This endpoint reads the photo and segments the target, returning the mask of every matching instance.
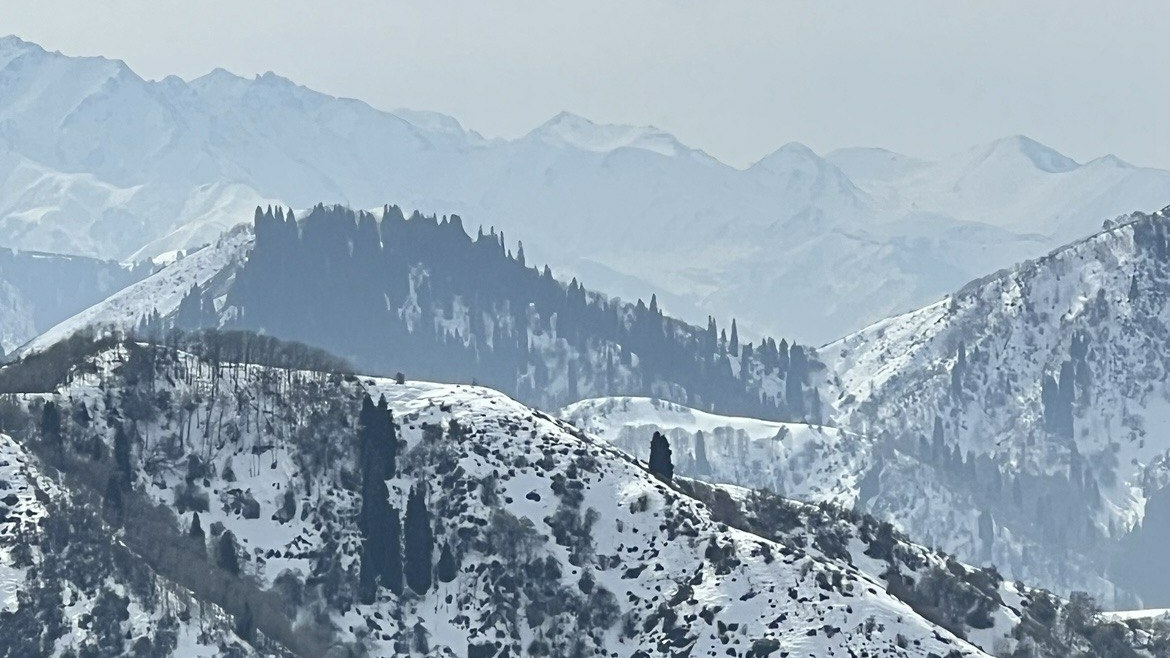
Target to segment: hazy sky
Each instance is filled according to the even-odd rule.
[[[732,164],[744,166],[789,141],[801,141],[819,152],[850,145],[882,146],[918,156],[939,157],[1008,134],[1026,134],[1081,161],[1110,152],[1137,164],[1170,168],[1170,1],[1013,0],[838,2],[643,0],[444,2],[253,0],[104,0],[3,0],[0,29],[69,54],[98,54],[125,60],[145,78],[173,73],[189,79],[219,66],[247,75],[271,70],[320,91],[363,99],[380,108],[408,107],[446,112],[487,136],[520,136],[564,108],[600,122],[654,124]]]

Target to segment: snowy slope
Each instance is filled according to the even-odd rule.
[[[144,319],[155,313],[165,316],[176,311],[183,296],[195,286],[214,289],[212,282],[230,277],[234,267],[245,257],[253,239],[251,231],[244,227],[238,227],[229,233],[223,235],[218,241],[170,263],[152,275],[117,292],[107,298],[51,327],[21,347],[16,353],[23,354],[40,351],[79,332],[90,329],[100,331],[112,329],[124,332],[132,329]]]
[[[1092,561],[1083,556],[1057,565],[1046,559],[1024,560],[1021,556],[1038,554],[1044,547],[1039,539],[1000,526],[1001,540],[987,544],[980,532],[981,515],[989,503],[971,495],[965,469],[939,465],[918,453],[917,446],[882,440],[880,425],[859,423],[872,434],[794,423],[775,423],[706,413],[669,402],[644,398],[615,397],[586,400],[559,411],[560,417],[640,458],[648,458],[650,438],[656,431],[668,436],[677,473],[707,481],[765,490],[812,504],[828,503],[847,509],[870,513],[923,542],[958,555],[973,564],[996,565],[1008,574],[1064,591],[1088,590],[1111,602],[1116,593],[1112,582],[1095,574]]]
[[[195,80],[143,81],[119,61],[61,56],[11,37],[0,40],[0,83],[7,92],[0,113],[0,244],[119,258],[140,257],[203,245],[228,226],[249,221],[252,206],[277,203],[304,208],[323,201],[371,209],[390,201],[429,213],[459,213],[523,239],[530,258],[571,274],[589,273],[591,284],[621,297],[678,298],[692,321],[738,314],[741,324],[762,334],[781,328],[805,342],[824,342],[888,315],[919,306],[970,279],[1084,235],[1120,213],[1164,206],[1170,193],[1170,174],[1103,158],[1080,166],[1024,138],[1010,138],[934,164],[858,148],[820,157],[799,144],[788,145],[744,171],[729,167],[656,128],[601,125],[565,112],[516,140],[487,140],[445,115],[407,110],[382,112],[356,100],[329,97],[270,73],[248,80],[219,69]],[[857,274],[847,282],[836,275],[843,262]],[[740,302],[746,297],[759,301],[746,310]]]
[[[126,564],[125,557],[109,544],[111,528],[102,526],[95,510],[83,507],[62,484],[43,471],[38,459],[11,437],[0,433],[0,656],[41,656],[98,655],[86,652],[132,650],[137,654],[165,658],[210,658],[229,654],[245,658],[278,655],[268,651],[257,651],[232,633],[232,619],[216,607],[195,599],[190,592],[154,575],[141,564]]]
[[[650,655],[672,651],[741,656],[790,655],[989,655],[927,621],[886,591],[886,583],[847,562],[790,542],[770,540],[717,522],[706,505],[657,480],[630,456],[494,392],[480,388],[289,372],[254,366],[214,366],[183,354],[161,357],[152,375],[143,354],[122,348],[97,355],[95,373],[76,376],[56,397],[70,420],[83,405],[94,421],[87,428],[65,423],[70,441],[94,434],[113,449],[110,419],[118,418],[132,438],[135,490],[166,506],[206,496],[211,505],[199,514],[210,538],[230,530],[237,539],[242,572],[260,585],[298,593],[300,604],[338,625],[332,643],[364,647],[373,655],[501,656],[541,646],[552,656],[599,649],[609,655]],[[409,489],[427,484],[427,505],[434,515],[435,556],[444,544],[452,549],[456,566],[450,582],[439,580],[427,591],[399,596],[383,588],[370,605],[352,599],[360,542],[353,514],[361,501],[351,482],[356,448],[353,423],[361,394],[386,397],[399,429],[397,475],[387,482],[391,504],[402,510]],[[184,404],[173,409],[127,406],[146,387]],[[180,529],[192,521],[192,513],[177,506]]]
[[[830,501],[871,512],[916,537],[975,563],[994,563],[1009,574],[1064,591],[1089,589],[1111,605],[1132,604],[1134,594],[1160,603],[1156,586],[1115,567],[1101,545],[1127,546],[1125,538],[1142,524],[1148,502],[1164,488],[1170,400],[1160,348],[1167,334],[1165,256],[1156,243],[1166,221],[1165,214],[1135,219],[1048,257],[972,283],[961,292],[919,310],[875,323],[864,331],[820,349],[838,392],[831,404],[848,432],[713,415],[657,400],[630,398],[591,399],[562,410],[562,417],[644,458],[653,431],[669,436],[678,472],[714,481],[769,489],[811,502]],[[1041,390],[1044,375],[1059,379],[1062,364],[1073,358],[1072,337],[1089,340],[1084,392],[1077,393],[1074,442],[1055,436],[1045,427]],[[1150,538],[1125,551],[1125,563],[1144,565],[1159,542]],[[968,365],[956,396],[952,376],[961,342]],[[1163,528],[1161,515],[1145,525]]]
[[[836,509],[804,505],[734,487],[715,487],[683,479],[669,485],[648,474],[643,463],[596,438],[484,388],[326,374],[204,361],[190,354],[124,344],[98,352],[55,393],[20,396],[35,419],[46,399],[60,404],[69,495],[89,495],[83,474],[119,468],[117,434],[129,440],[130,485],[124,505],[152,503],[175,514],[171,532],[187,534],[197,512],[208,553],[192,537],[163,539],[179,553],[163,571],[189,574],[173,562],[208,563],[208,574],[218,579],[226,535],[253,603],[267,601],[276,615],[256,613],[256,632],[289,631],[287,620],[298,619],[290,634],[277,637],[302,657],[307,646],[330,647],[331,655],[503,656],[508,655],[652,655],[809,656],[834,655],[961,656],[1003,655],[1026,645],[1043,658],[1084,650],[1086,656],[1117,656],[1097,641],[1103,636],[1146,657],[1157,632],[1088,615],[1076,619],[1066,603],[1002,578],[993,570],[973,569],[891,533],[889,526]],[[363,395],[386,399],[397,428],[397,462],[386,489],[390,505],[401,511],[412,488],[425,487],[436,579],[425,588],[379,588],[371,604],[355,599],[363,556],[358,510],[362,508],[356,420]],[[20,441],[55,455],[33,420],[6,454],[23,455]],[[141,550],[140,518],[130,514],[121,521],[128,548]],[[710,427],[711,418],[692,416],[693,428]],[[1074,629],[1050,638],[1052,622]]]
[[[1115,584],[1156,604],[1164,600],[1160,587],[1123,564],[1113,564],[1103,546],[1121,546],[1144,525],[1161,523],[1144,517],[1148,506],[1168,482],[1165,456],[1170,448],[1170,404],[1165,347],[1169,335],[1167,216],[1165,212],[1135,216],[1093,237],[971,284],[936,304],[879,323],[821,349],[819,354],[838,375],[838,421],[857,431],[881,432],[888,444],[941,472],[954,499],[945,512],[963,516],[973,528],[985,513],[990,527],[979,532],[985,545],[960,546],[948,538],[955,524],[923,518],[906,527],[918,537],[935,537],[943,547],[969,560],[988,548],[994,562],[1014,574],[1058,588],[1088,587],[1105,594]],[[1135,548],[1124,561],[1142,574],[1153,557]],[[1038,571],[1053,553],[1061,555],[1063,572],[1042,577]],[[888,479],[882,485],[913,490],[917,481]],[[1036,543],[1032,551],[1021,549],[1020,541]]]
[[[669,438],[676,473],[709,481],[770,490],[799,500],[833,503],[850,509],[857,503],[860,480],[873,461],[872,446],[863,438],[828,427],[716,415],[666,401],[648,398],[613,397],[586,400],[570,405],[559,412],[559,417],[641,459],[648,459],[650,439],[654,432],[661,432]]]

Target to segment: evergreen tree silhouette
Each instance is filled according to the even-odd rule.
[[[396,593],[401,593],[401,545],[398,513],[390,504],[386,481],[394,476],[396,469],[397,437],[392,415],[383,395],[376,406],[368,395],[364,395],[358,421],[358,434],[362,479],[362,502],[357,523],[362,536],[359,577],[359,595],[363,603],[373,603],[379,581]]]
[[[54,401],[50,400],[45,402],[42,409],[41,428],[42,435],[46,443],[59,453],[63,450],[62,423],[60,408]]]
[[[657,431],[652,435],[648,468],[651,473],[668,482],[673,479],[673,471],[672,454],[667,437]]]
[[[696,470],[697,474],[702,475],[709,475],[711,471],[706,452],[705,438],[703,432],[700,430],[695,433],[694,443]]]
[[[240,571],[239,559],[237,553],[237,547],[235,538],[231,531],[225,530],[221,536],[218,543],[217,558],[217,564],[224,570],[233,575],[239,575]]]
[[[403,562],[405,582],[416,594],[425,594],[431,588],[432,576],[434,540],[430,513],[426,505],[424,485],[419,484],[412,487],[408,498],[404,526],[404,541]]]
[[[436,576],[439,581],[445,583],[449,583],[456,579],[457,573],[457,565],[449,542],[445,542],[442,548],[439,560],[436,566]]]

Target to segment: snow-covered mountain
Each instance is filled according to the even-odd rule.
[[[344,208],[316,206],[301,220],[281,209],[255,212],[255,227],[238,227],[210,246],[197,250],[42,333],[19,350],[19,354],[40,353],[82,331],[162,336],[174,329],[192,332],[210,328],[254,331],[328,350],[369,372],[490,385],[532,404],[551,410],[586,397],[621,394],[654,395],[714,410],[779,419],[820,419],[821,369],[809,349],[781,338],[741,343],[734,322],[729,337],[712,318],[704,329],[665,315],[654,300],[629,304],[587,290],[574,281],[565,286],[546,268],[527,267],[523,250],[511,254],[495,232],[469,237],[460,218],[404,217],[397,207],[385,207],[381,218]]]
[[[214,241],[222,230],[247,220],[253,207],[277,202],[303,209],[322,201],[372,209],[390,199],[427,213],[457,213],[523,238],[530,257],[570,274],[587,274],[592,285],[629,299],[657,292],[692,320],[735,315],[756,333],[780,329],[804,341],[824,342],[888,315],[916,307],[971,278],[1043,252],[1097,229],[1102,220],[1138,209],[1153,210],[1170,201],[1170,173],[1134,167],[1109,156],[1081,165],[1024,138],[1008,138],[935,163],[868,149],[848,149],[822,158],[800,144],[787,145],[746,170],[733,169],[656,128],[600,125],[565,112],[516,140],[486,139],[443,114],[405,110],[383,112],[358,101],[322,95],[271,73],[248,80],[219,69],[194,81],[141,79],[119,61],[67,57],[8,36],[0,47],[0,245],[126,259],[191,248]],[[746,297],[758,301],[748,309],[738,302]],[[845,262],[853,276],[837,276]]]
[[[883,322],[801,358],[809,359],[798,389],[788,389],[790,346],[767,352],[672,320],[653,307],[613,304],[522,265],[523,256],[508,256],[497,236],[467,237],[458,219],[403,218],[391,207],[382,220],[340,209],[317,208],[293,232],[291,220],[260,212],[257,221],[268,245],[257,258],[254,233],[243,228],[63,323],[27,345],[24,354],[42,351],[85,327],[142,328],[192,325],[259,330],[339,352],[361,367],[495,385],[546,408],[595,395],[655,395],[676,404],[627,397],[583,402],[561,413],[634,455],[645,455],[648,435],[659,429],[673,439],[681,473],[864,510],[973,563],[995,564],[1008,574],[1064,592],[1087,589],[1113,606],[1159,602],[1157,592],[1125,573],[1125,563],[1143,563],[1163,532],[1159,520],[1134,533],[1149,509],[1158,520],[1165,454],[1165,379],[1156,347],[1165,339],[1164,214],[1136,216],[1092,238],[975,283],[938,303]],[[385,315],[338,304],[356,291],[389,304]],[[714,412],[807,420],[815,414],[833,428],[710,415]],[[1088,381],[1094,391],[1070,407],[1054,403]],[[1075,446],[1065,438],[1072,408],[1091,420],[1078,422]],[[322,253],[297,251],[302,235]],[[960,379],[951,376],[963,341]],[[705,412],[679,407],[699,400]]]
[[[900,451],[957,476],[947,479],[957,506],[981,517],[993,562],[1010,571],[1029,575],[1030,564],[1061,563],[1071,584],[1089,572],[1155,604],[1167,603],[1159,543],[1147,540],[1165,532],[1164,503],[1170,440],[1170,395],[1166,346],[1170,341],[1170,217],[1165,212],[1135,215],[1104,231],[1038,259],[976,281],[934,305],[880,322],[818,351],[839,379],[838,421],[855,431],[868,432]],[[904,526],[971,560],[971,550],[944,538],[955,523],[943,515],[957,510],[949,505]],[[876,475],[880,488],[905,488],[904,474]],[[1031,555],[1012,546],[1020,540],[1037,544]]]
[[[1170,479],[1170,396],[1166,347],[1170,342],[1170,220],[1164,212],[1130,217],[1088,239],[972,283],[934,305],[883,321],[817,351],[828,368],[835,429],[715,415],[656,400],[613,398],[583,401],[562,411],[561,416],[635,454],[646,455],[655,430],[668,436],[682,473],[718,482],[765,488],[811,502],[830,501],[889,520],[910,535],[973,563],[994,564],[1007,574],[1062,591],[1090,590],[1111,605],[1166,604],[1167,582],[1158,566],[1170,528],[1166,489]]]
[[[294,656],[415,655],[484,658],[525,655],[723,655],[747,657],[825,655],[987,656],[1021,650],[1047,658],[1075,649],[1089,656],[1156,656],[1165,639],[1153,626],[1098,617],[1089,606],[1061,601],[914,545],[876,521],[729,488],[658,479],[639,461],[599,440],[487,389],[360,377],[230,362],[158,346],[102,341],[81,352],[58,350],[41,358],[67,359],[46,370],[34,359],[0,369],[3,387],[22,381],[47,392],[18,394],[3,408],[5,465],[26,474],[4,482],[19,492],[2,502],[26,522],[26,530],[2,535],[7,612],[0,613],[0,629],[54,657],[110,637],[136,647],[160,625],[205,625],[200,642],[222,643],[219,655],[252,655],[251,650]],[[86,554],[71,555],[69,573],[45,572],[47,542],[56,500],[90,497]],[[159,595],[151,583],[194,597],[207,611],[226,610],[218,625]],[[90,606],[89,591],[98,591],[91,616],[37,597],[44,588],[58,588],[77,606]],[[102,550],[136,556],[137,581],[103,562]],[[204,655],[150,642],[142,647],[160,656]],[[45,462],[61,473],[54,483],[40,474]],[[54,521],[70,530],[81,521],[67,517]]]

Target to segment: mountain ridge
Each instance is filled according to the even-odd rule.
[[[0,191],[0,243],[58,252],[139,258],[201,246],[244,219],[252,206],[278,204],[305,209],[321,201],[372,209],[388,198],[428,214],[460,214],[524,238],[529,254],[571,274],[580,266],[605,277],[598,286],[629,299],[651,293],[687,300],[680,310],[698,309],[690,319],[738,314],[744,329],[767,334],[777,326],[807,342],[825,342],[891,313],[909,310],[969,279],[1090,233],[1104,217],[1164,206],[1170,195],[1170,172],[1135,168],[1105,157],[1069,171],[1049,174],[1021,155],[1022,177],[1003,162],[972,178],[953,160],[914,169],[914,176],[880,181],[852,180],[818,155],[776,172],[727,167],[665,133],[625,126],[585,130],[593,136],[576,146],[528,138],[487,140],[443,114],[382,111],[357,100],[332,98],[273,75],[250,78],[215,72],[189,83],[170,76],[154,83],[125,72],[111,85],[111,63],[43,54],[0,69],[0,79],[22,92],[9,105],[0,139],[11,150],[0,162],[6,180],[23,183]],[[825,252],[857,264],[861,278],[889,281],[881,299],[865,286],[837,286]],[[1005,248],[995,251],[971,242],[968,228],[980,224],[998,229]],[[841,228],[865,227],[866,240],[841,239]],[[836,308],[822,312],[811,300],[840,298]],[[736,309],[744,295],[762,300],[754,309]],[[44,50],[10,39],[10,49]],[[28,82],[61,79],[59,89]],[[599,130],[621,133],[597,144]],[[140,128],[131,135],[118,132],[131,122]],[[825,175],[818,186],[810,161]],[[957,253],[963,257],[950,267],[941,264]],[[37,107],[37,111],[11,114],[18,107]]]
[[[302,370],[296,346],[268,345],[275,353],[254,351],[225,334],[178,348],[123,341],[74,342],[53,375],[28,361],[0,369],[5,388],[21,380],[47,392],[17,394],[0,411],[0,420],[17,438],[0,437],[0,452],[37,471],[39,459],[65,472],[57,481],[70,495],[102,497],[103,515],[73,537],[97,548],[67,573],[0,572],[18,592],[63,589],[95,625],[65,616],[48,601],[26,596],[0,618],[0,629],[28,625],[17,644],[79,649],[116,640],[171,657],[178,647],[165,639],[175,609],[181,638],[205,618],[181,616],[186,603],[160,605],[123,565],[103,563],[102,541],[121,536],[130,551],[145,550],[144,538],[172,535],[170,556],[153,555],[146,579],[221,582],[223,590],[196,587],[203,604],[220,611],[201,641],[233,656],[272,655],[432,655],[491,658],[513,655],[652,655],[687,649],[746,658],[866,652],[876,655],[979,657],[1023,647],[1042,658],[1082,651],[1089,656],[1157,656],[1166,634],[1138,619],[1122,622],[1099,616],[1089,602],[1059,600],[912,544],[875,520],[735,489],[654,476],[646,465],[590,436],[487,389]],[[382,579],[366,579],[380,563],[371,547],[403,550]],[[105,583],[86,591],[84,567],[101,572]],[[62,494],[40,492],[54,520]],[[0,534],[0,549],[31,537]],[[271,355],[282,353],[286,366],[262,365]],[[380,478],[381,450],[390,450],[383,482]],[[9,552],[0,550],[0,566],[9,566]],[[380,536],[383,521],[399,530]],[[26,490],[15,504],[34,499]]]

